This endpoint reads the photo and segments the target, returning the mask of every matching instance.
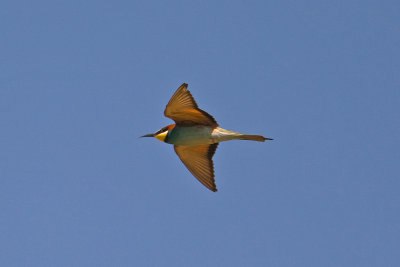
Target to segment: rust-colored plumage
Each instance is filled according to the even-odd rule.
[[[193,125],[195,124],[208,126],[213,127],[218,127],[218,123],[216,121],[211,115],[204,111],[198,108],[198,106],[194,99],[189,90],[187,90],[188,84],[184,83],[177,90],[170,100],[165,109],[164,115],[172,119],[179,125]]]

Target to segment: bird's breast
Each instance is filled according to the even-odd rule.
[[[211,144],[216,142],[212,136],[214,128],[200,125],[194,126],[177,126],[169,133],[167,137],[166,142],[171,144],[185,146],[190,146],[207,144]]]

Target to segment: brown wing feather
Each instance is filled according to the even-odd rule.
[[[188,84],[183,83],[177,90],[174,94],[165,108],[164,115],[172,119],[179,125],[197,124],[210,126],[215,127],[219,126],[214,118],[210,114],[198,108],[198,106],[194,99],[189,90],[187,90]]]
[[[212,191],[216,192],[217,190],[214,177],[214,170],[212,158],[217,148],[218,143],[209,145],[193,146],[174,146],[175,151],[181,160],[191,173],[205,186]]]

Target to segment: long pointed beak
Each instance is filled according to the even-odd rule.
[[[154,134],[147,134],[145,135],[139,137],[154,137]]]

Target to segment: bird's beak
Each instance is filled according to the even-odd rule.
[[[154,137],[154,134],[147,134],[142,136],[140,137]]]

